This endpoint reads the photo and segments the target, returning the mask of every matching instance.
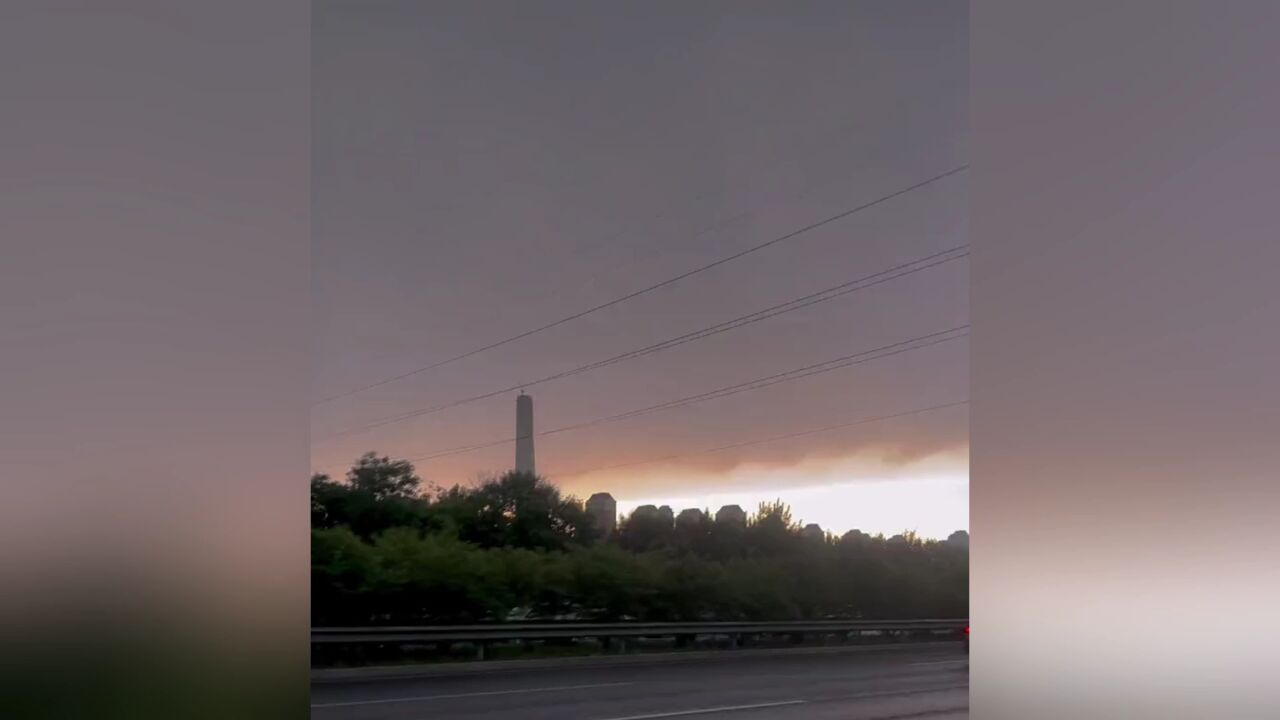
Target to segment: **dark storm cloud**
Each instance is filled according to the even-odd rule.
[[[314,263],[317,399],[428,365],[642,288],[966,163],[967,19],[963,4],[913,3],[463,3],[321,3],[317,4],[314,38]],[[486,353],[315,408],[314,467],[335,472],[366,448],[407,457],[511,436],[515,393],[323,443],[318,439],[392,415],[492,390],[641,347],[965,243],[966,174],[962,174],[650,294]],[[961,260],[752,326],[535,388],[539,430],[615,414],[967,323],[968,266]],[[966,398],[967,339],[848,369],[654,415],[539,439],[539,469],[551,475],[703,449]],[[966,446],[964,409],[689,458],[702,483],[743,462],[783,464],[873,450],[894,460]],[[510,445],[423,462],[423,474],[446,484],[511,465]],[[661,465],[634,467],[627,482],[657,487]]]

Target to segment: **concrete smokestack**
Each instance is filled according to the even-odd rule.
[[[517,398],[516,409],[516,463],[515,468],[518,472],[535,473],[533,403],[531,396],[526,395],[522,392]]]

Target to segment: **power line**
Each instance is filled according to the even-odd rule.
[[[415,410],[377,420],[324,438],[321,442],[431,414],[556,380],[565,378],[676,347],[824,302],[969,256],[967,245],[961,245],[908,262],[745,315],[605,359],[539,378],[449,402]]]
[[[620,228],[606,236],[605,240],[594,243],[580,251],[590,255],[610,246],[613,242],[669,216],[679,210],[667,206],[631,215]],[[830,140],[822,136],[810,136],[804,137],[804,143],[798,144],[800,152],[790,152],[773,158],[771,162],[755,171],[759,172],[776,170],[788,161],[794,162],[796,157],[808,152],[814,147],[829,149]],[[754,214],[757,210],[744,210],[722,219],[713,219],[709,224],[705,224],[690,237],[697,238]],[[686,199],[686,206],[709,198],[718,188],[713,187],[698,192]],[[860,127],[861,119],[832,129],[828,134],[841,134]],[[447,212],[465,205],[465,201],[459,201],[428,209],[434,212]],[[636,262],[634,257],[611,265],[604,271],[608,273]],[[787,200],[798,200],[813,191],[818,186],[811,186],[804,189],[798,194],[788,196]],[[334,396],[320,399],[313,404],[318,405],[343,397],[348,393],[341,393]],[[379,354],[378,360],[405,354],[401,351]],[[560,288],[542,297],[543,300],[563,294],[564,289]],[[496,194],[494,189],[480,195],[486,197]]]
[[[537,327],[455,356],[379,381],[322,399],[319,403],[325,403],[401,380],[478,354],[553,328],[646,294],[740,258],[767,248],[924,187],[966,170],[970,167],[965,164],[905,188],[893,192],[788,233],[740,251],[638,290]]]
[[[968,404],[968,399],[959,401],[848,422],[824,426],[791,433],[729,444],[705,449],[629,462],[560,474],[569,477],[608,470],[623,468],[708,454],[811,435],[846,428],[879,422],[936,411]]]
[[[595,420],[545,431],[541,435],[555,434],[603,423],[618,421],[737,394],[833,371],[887,357],[958,339],[967,336],[968,324],[950,329],[870,350],[750,381],[623,413]]]
[[[650,406],[540,432],[537,436],[551,435],[619,421],[729,396],[833,371],[967,337],[969,324],[947,329],[873,349],[770,375]],[[466,453],[514,442],[518,439],[514,437],[445,449],[409,459],[417,462]]]
[[[607,359],[568,372],[563,375],[575,374],[643,356],[698,340],[817,304],[963,258],[968,257],[967,245],[957,247],[841,284],[743,316]]]

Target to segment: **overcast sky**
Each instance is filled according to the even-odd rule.
[[[967,163],[967,3],[909,2],[326,2],[315,5],[313,135],[314,399],[319,400],[449,358],[588,308],[832,216]],[[673,410],[536,439],[538,470],[574,494],[610,491],[626,508],[644,500],[696,504],[781,497],[828,528],[944,534],[967,523],[967,406],[714,452],[699,451],[967,399],[968,340],[960,339],[820,375]],[[967,173],[962,173],[619,305],[455,363],[314,406],[313,467],[337,475],[366,449],[403,458],[513,436],[515,392],[418,418],[342,435],[384,418],[525,382],[689,332],[966,243]],[[532,388],[538,432],[632,410],[967,324],[969,265],[961,260],[677,348]],[[505,444],[417,463],[423,478],[445,486],[512,466],[514,446]]]

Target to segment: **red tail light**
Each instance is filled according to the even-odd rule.
[[[970,628],[968,627],[967,626],[964,630],[964,634],[966,634],[966,635],[970,633]]]

